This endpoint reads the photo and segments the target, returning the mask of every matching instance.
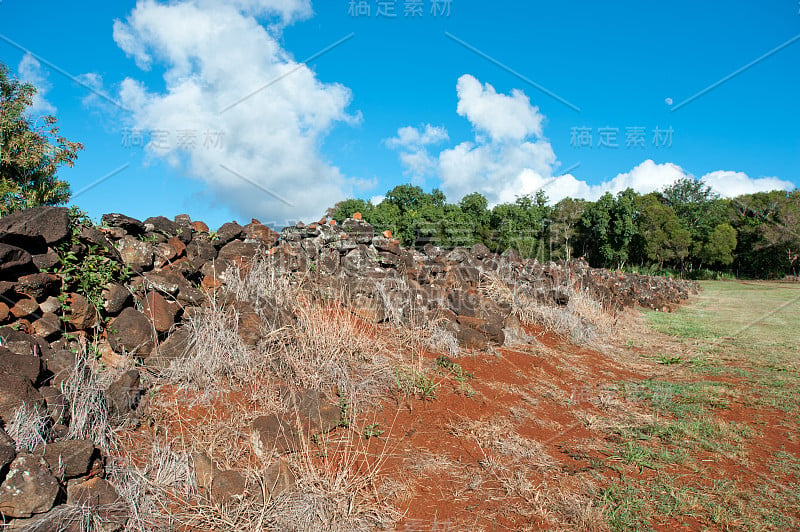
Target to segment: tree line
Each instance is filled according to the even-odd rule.
[[[797,274],[800,263],[800,191],[773,191],[742,195],[735,198],[722,198],[701,180],[683,178],[659,191],[642,195],[630,188],[616,194],[606,193],[596,201],[567,198],[551,205],[544,191],[517,197],[515,202],[496,205],[490,209],[486,198],[479,193],[469,194],[456,204],[450,203],[439,189],[426,194],[421,187],[407,184],[395,186],[378,205],[361,199],[347,199],[329,209],[328,216],[340,222],[358,212],[379,230],[389,230],[406,245],[421,247],[428,243],[447,248],[482,243],[497,253],[513,248],[524,257],[547,261],[582,257],[595,267],[624,268],[647,273],[670,273],[697,278],[731,275],[754,278],[774,278]]]

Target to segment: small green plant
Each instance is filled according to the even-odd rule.
[[[658,363],[662,365],[668,365],[679,364],[682,362],[682,358],[679,356],[672,356],[672,357],[665,355],[660,355],[658,359]]]
[[[350,406],[344,398],[340,398],[338,405],[339,406],[340,414],[338,423],[338,427],[349,428],[350,424],[350,415],[349,417]]]
[[[432,400],[436,398],[436,384],[433,379],[422,373],[412,370],[396,372],[398,389],[404,394],[410,396],[417,396],[423,400]]]
[[[377,423],[372,423],[367,425],[366,425],[362,433],[365,439],[369,439],[372,437],[377,437],[382,435],[385,431],[379,429]]]
[[[444,355],[442,355],[436,358],[436,362],[437,366],[448,371],[453,375],[455,380],[463,384],[468,379],[473,379],[473,374],[464,372],[462,367],[458,364],[454,362],[448,357]]]
[[[123,282],[129,278],[132,271],[125,265],[120,264],[110,256],[109,250],[102,246],[96,245],[89,245],[84,253],[80,254],[76,253],[76,245],[80,243],[81,230],[86,227],[92,227],[93,223],[85,213],[73,207],[70,212],[71,222],[71,238],[58,247],[59,263],[54,272],[59,274],[66,285],[74,285],[77,291],[89,299],[99,312],[102,308],[103,301],[102,292],[110,282]],[[60,298],[63,313],[69,311],[65,300]]]

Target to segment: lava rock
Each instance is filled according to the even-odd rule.
[[[275,414],[262,416],[254,420],[252,425],[251,440],[255,453],[262,458],[268,456],[271,452],[284,453],[293,452],[299,449],[300,445],[300,437],[295,427],[289,422]]]
[[[13,278],[23,273],[30,272],[36,269],[31,254],[27,251],[21,248],[0,242],[0,277],[7,278]]]
[[[67,319],[71,326],[76,330],[82,330],[90,328],[98,324],[100,318],[92,302],[82,295],[77,293],[70,293],[67,300],[68,306]]]
[[[156,331],[160,333],[168,332],[174,326],[176,316],[178,309],[177,305],[167,302],[165,298],[157,292],[148,292],[142,300],[143,313],[152,323]]]
[[[154,345],[153,328],[146,315],[128,306],[119,315],[110,322],[109,342],[114,351],[118,353],[145,357],[151,353]]]
[[[102,292],[103,304],[103,308],[108,314],[115,315],[121,312],[130,303],[132,296],[131,291],[119,284],[115,283],[109,283]]]
[[[118,243],[119,249],[119,253],[123,261],[134,271],[138,273],[152,268],[154,261],[154,253],[152,244],[138,240],[131,236],[125,236]]]
[[[124,373],[111,384],[106,392],[106,398],[110,414],[115,421],[120,421],[131,414],[137,409],[144,391],[140,387],[140,376],[138,371],[134,370],[130,370]]]
[[[104,226],[111,227],[118,227],[123,229],[127,234],[135,236],[143,234],[145,231],[145,227],[143,223],[137,219],[116,213],[112,213],[108,214],[105,214],[101,217],[101,221]]]
[[[0,242],[20,246],[26,249],[44,252],[48,246],[61,243],[70,235],[71,222],[68,208],[58,207],[40,206],[12,213],[0,219]]]
[[[14,440],[4,431],[0,428],[0,471],[2,471],[13,461],[16,456],[16,448]]]
[[[53,506],[59,492],[59,483],[51,473],[45,461],[41,458],[28,454],[24,454],[17,457],[11,464],[5,480],[0,487],[0,514],[13,518],[26,518],[49,511]]]
[[[55,275],[44,273],[37,273],[19,277],[14,289],[17,293],[28,296],[38,301],[45,299],[48,296],[56,293],[60,285],[60,279]]]
[[[0,370],[4,373],[18,375],[24,377],[34,385],[38,382],[42,371],[42,363],[41,358],[30,355],[23,355],[12,352],[4,347],[0,347]]]
[[[244,496],[246,492],[246,479],[239,473],[232,470],[217,472],[212,480],[211,491],[211,498],[214,503],[221,506],[234,502],[236,499]]]
[[[270,498],[274,499],[284,492],[292,488],[296,485],[297,479],[290,466],[288,460],[281,458],[272,464],[265,470],[263,475],[264,485]]]
[[[41,454],[49,466],[51,471],[57,478],[68,479],[84,476],[88,474],[96,448],[90,440],[64,440],[42,445],[34,454]]]

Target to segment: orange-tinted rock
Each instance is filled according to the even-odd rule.
[[[39,310],[39,306],[37,302],[33,299],[29,298],[24,298],[16,303],[10,310],[11,314],[17,318],[22,318],[31,315]]]
[[[204,222],[200,221],[195,221],[191,223],[191,225],[195,232],[202,233],[208,233],[209,231],[209,227]]]
[[[170,237],[167,242],[175,251],[177,257],[183,256],[185,254],[186,248],[185,244],[176,237]]]
[[[71,293],[68,299],[69,310],[67,316],[69,323],[77,330],[86,329],[92,327],[98,323],[99,317],[93,304],[85,296],[75,293]]]
[[[215,276],[211,275],[206,275],[203,279],[201,284],[203,288],[208,289],[214,289],[219,288],[222,284]]]
[[[142,301],[143,311],[146,317],[152,322],[155,329],[160,333],[169,331],[175,323],[175,319],[177,308],[171,304],[160,294],[156,292],[149,292]]]

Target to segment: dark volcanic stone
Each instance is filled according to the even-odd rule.
[[[145,358],[152,351],[154,339],[153,329],[149,320],[144,314],[128,306],[120,314],[110,322],[109,344],[117,353],[137,355]]]
[[[101,219],[102,225],[109,227],[118,227],[123,229],[127,233],[134,236],[142,234],[146,231],[143,223],[137,219],[116,213],[111,213],[109,214],[104,214]]]
[[[31,455],[19,455],[9,467],[9,472],[5,480],[0,487],[0,514],[14,518],[26,518],[36,514],[44,513],[52,508],[60,489],[57,481],[50,472],[45,461],[41,458]]]
[[[71,222],[68,209],[64,207],[50,207],[44,206],[27,209],[10,214],[0,219],[0,242],[26,247],[25,249],[43,252],[51,245],[55,245],[65,240],[70,233]]]
[[[3,278],[10,279],[14,276],[20,274],[34,271],[36,269],[31,256],[28,252],[21,248],[7,244],[0,243],[0,274]]]
[[[65,440],[47,444],[37,451],[42,453],[44,459],[50,467],[51,472],[59,478],[66,479],[74,478],[84,476],[88,473],[95,450],[93,443],[88,440]]]
[[[230,222],[222,225],[216,233],[218,238],[212,242],[217,248],[221,248],[230,242],[237,239],[243,239],[245,236],[244,229],[238,224],[234,222]]]
[[[44,273],[37,273],[19,277],[15,286],[15,292],[26,295],[39,301],[56,292],[60,284],[60,279],[55,275]]]

